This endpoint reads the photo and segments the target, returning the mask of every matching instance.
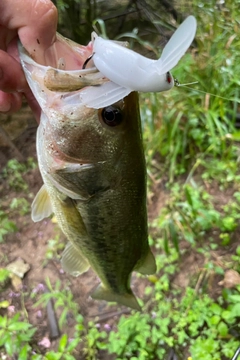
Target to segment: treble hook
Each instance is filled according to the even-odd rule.
[[[92,58],[94,54],[91,55],[87,58],[83,64],[82,69],[85,69],[88,63]]]

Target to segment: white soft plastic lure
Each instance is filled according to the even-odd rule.
[[[170,90],[174,85],[174,80],[169,71],[174,68],[190,46],[194,38],[196,32],[197,24],[196,20],[194,16],[188,16],[185,20],[179,27],[173,35],[163,50],[161,57],[157,60],[153,60],[145,57],[113,41],[104,39],[98,36],[94,32],[93,39],[93,55],[92,59],[96,67],[104,76],[110,80],[98,87],[89,87],[82,91],[80,97],[82,102],[88,107],[97,108],[107,106],[115,102],[128,95],[131,91],[148,92],[160,92]]]

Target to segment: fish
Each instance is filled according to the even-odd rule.
[[[101,282],[91,295],[93,299],[112,301],[139,311],[140,306],[131,288],[131,278],[133,270],[147,276],[156,273],[156,263],[148,242],[148,234],[146,200],[146,167],[142,139],[138,100],[138,92],[170,90],[174,85],[174,79],[170,72],[190,46],[195,35],[197,24],[194,16],[189,16],[179,27],[165,47],[159,60],[149,59],[127,48],[127,44],[104,39],[93,33],[91,43],[85,47],[64,38],[58,33],[53,54],[45,59],[46,64],[38,64],[19,43],[19,52],[22,66],[29,85],[42,110],[40,122],[37,133],[37,152],[39,167],[44,184],[34,199],[32,206],[32,221],[40,221],[54,213],[61,229],[69,241],[63,253],[61,262],[64,270],[74,276],[78,276],[87,271],[90,267],[95,271]],[[57,56],[58,52],[65,53],[65,57]]]
[[[146,166],[143,148],[138,96],[137,92],[132,92],[127,96],[107,106],[99,106],[98,109],[88,107],[80,101],[82,92],[87,88],[100,88],[105,83],[110,81],[94,67],[82,68],[92,51],[91,45],[80,50],[77,44],[69,42],[58,34],[57,43],[68,48],[69,61],[55,54],[55,60],[49,60],[50,65],[37,63],[19,43],[19,52],[22,66],[29,85],[41,108],[41,117],[36,141],[38,164],[44,184],[37,194],[32,205],[32,218],[35,222],[40,221],[54,213],[58,223],[68,242],[62,256],[61,263],[64,270],[74,276],[79,276],[91,267],[97,275],[101,282],[91,295],[93,299],[104,300],[124,305],[136,310],[141,310],[140,306],[131,288],[131,276],[133,271],[148,275],[156,272],[156,263],[148,242],[148,234],[146,200]]]

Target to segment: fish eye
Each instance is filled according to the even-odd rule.
[[[167,72],[166,75],[166,80],[170,85],[172,81],[172,77],[170,72]]]
[[[105,124],[109,126],[114,127],[119,125],[122,123],[123,117],[122,111],[118,108],[113,106],[108,106],[102,110],[102,118]]]

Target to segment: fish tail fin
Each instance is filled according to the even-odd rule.
[[[111,302],[116,302],[120,304],[139,311],[142,309],[138,303],[136,298],[132,292],[128,293],[121,294],[115,293],[111,290],[105,287],[103,286],[105,285],[100,284],[95,291],[91,295],[92,298],[98,300],[103,300]]]

